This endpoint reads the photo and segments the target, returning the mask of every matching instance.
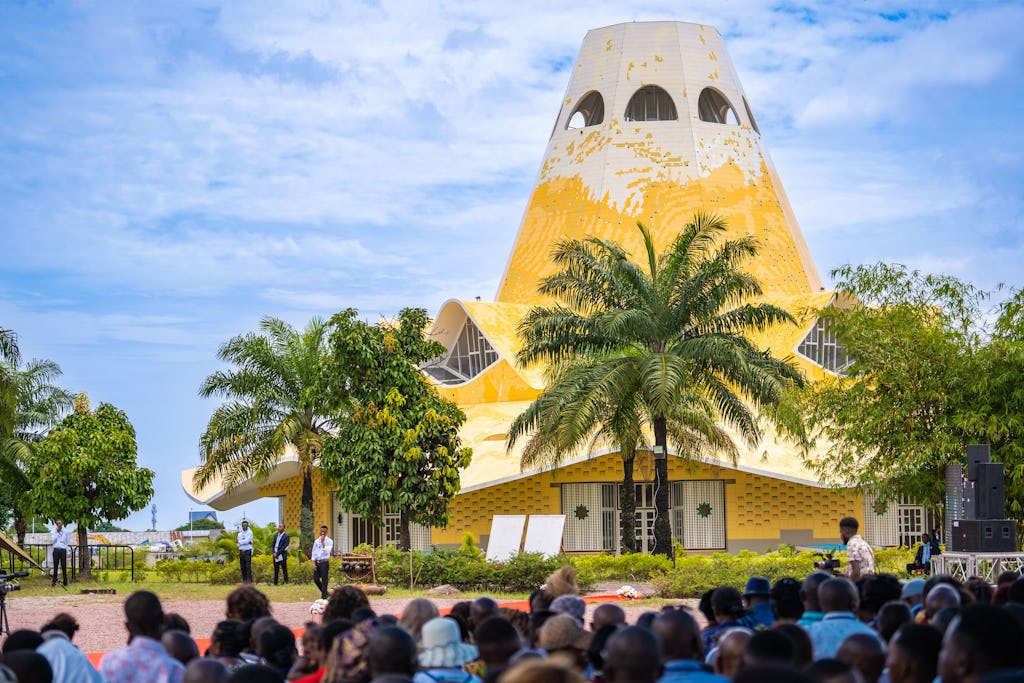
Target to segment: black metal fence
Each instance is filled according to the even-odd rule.
[[[135,579],[135,567],[134,548],[127,545],[88,545],[91,570],[96,571],[120,571],[129,572],[131,581]],[[30,564],[10,550],[4,549],[0,551],[0,567],[10,572],[27,570],[37,572]],[[46,575],[53,571],[48,558],[49,544],[27,544],[22,547],[39,565],[44,567]],[[79,547],[70,545],[67,559],[69,580],[76,581],[79,571]]]

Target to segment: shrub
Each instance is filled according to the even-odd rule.
[[[572,558],[572,563],[577,567],[579,584],[588,586],[598,582],[613,581],[626,583],[635,582],[647,582],[656,574],[669,571],[672,566],[671,560],[661,555],[629,554],[618,556],[607,555],[580,556]]]
[[[652,581],[662,596],[671,598],[698,597],[706,591],[717,587],[730,585],[742,590],[749,576],[763,576],[773,582],[784,577],[803,578],[814,569],[813,564],[818,559],[812,552],[797,552],[790,548],[781,548],[777,551],[760,554],[750,551],[742,551],[735,555],[720,553],[709,555],[691,555],[677,558],[676,567],[652,576]],[[876,569],[879,573],[890,573],[900,577],[906,577],[905,565],[913,560],[910,550],[902,548],[894,548],[875,551]],[[837,553],[835,558],[843,560],[845,567],[845,553]]]

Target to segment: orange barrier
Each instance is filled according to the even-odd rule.
[[[617,595],[593,595],[582,597],[585,603],[594,603],[618,601],[625,599]],[[529,611],[529,603],[526,599],[518,601],[508,601],[499,603],[499,607],[524,611]],[[87,653],[88,660],[98,669],[102,659],[107,653],[102,652],[98,653]],[[210,645],[210,638],[195,638],[200,653],[206,652]],[[292,629],[297,639],[301,639],[304,628]],[[439,610],[440,614],[445,617],[452,609],[447,607]]]

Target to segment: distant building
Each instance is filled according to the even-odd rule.
[[[747,267],[762,283],[766,299],[796,314],[806,309],[837,304],[835,292],[825,291],[720,34],[711,26],[672,22],[632,22],[591,30],[584,40],[552,130],[540,171],[494,301],[450,300],[438,312],[432,334],[449,351],[425,371],[443,393],[456,400],[469,417],[461,436],[474,452],[472,464],[461,473],[461,490],[451,506],[452,524],[446,529],[413,528],[414,546],[457,545],[469,530],[486,542],[493,514],[566,514],[563,548],[572,552],[617,551],[621,458],[613,447],[603,446],[563,464],[557,471],[520,471],[521,443],[511,454],[505,451],[509,424],[544,388],[541,370],[517,368],[513,358],[520,347],[515,328],[528,309],[542,301],[536,290],[539,279],[553,272],[549,251],[558,240],[591,236],[617,240],[639,256],[638,219],[652,229],[658,248],[665,248],[697,210],[712,211],[728,221],[730,237],[755,235],[762,250]],[[775,433],[768,433],[756,448],[741,447],[738,464],[707,457],[697,464],[673,453],[669,465],[672,532],[686,549],[696,551],[761,549],[782,543],[812,544],[837,542],[837,521],[848,514],[860,518],[865,538],[878,545],[907,544],[926,531],[924,509],[903,500],[888,504],[850,491],[833,493],[805,466],[793,445]],[[301,481],[297,457],[287,453],[271,476],[227,490],[217,482],[195,491],[190,469],[182,473],[183,488],[195,501],[223,510],[263,497],[279,497],[285,525],[298,527]],[[770,329],[755,339],[761,348],[792,358],[812,381],[840,372],[846,363],[844,351],[820,320],[803,318],[798,325]],[[398,513],[386,514],[381,529],[340,508],[315,471],[314,515],[317,523],[327,519],[339,550],[361,543],[395,543],[398,537]],[[654,493],[652,456],[648,452],[636,460],[637,536],[645,550],[653,543]]]
[[[216,522],[218,521],[216,512],[211,510],[202,510],[198,511],[189,511],[189,522],[194,523],[198,521],[205,520]]]

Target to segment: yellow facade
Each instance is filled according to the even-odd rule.
[[[302,484],[302,476],[296,476],[268,485],[260,486],[258,490],[259,497],[278,497],[283,498],[283,522],[287,529],[299,530],[300,519]],[[321,473],[318,469],[313,472],[312,480],[313,496],[313,515],[314,527],[318,527],[323,523],[333,529],[331,497],[332,493],[324,483]]]
[[[863,498],[850,491],[838,492],[816,486],[670,457],[669,462],[669,481],[696,480],[725,480],[726,535],[729,550],[741,548],[763,548],[784,542],[802,544],[834,542],[837,537],[837,521],[846,516],[862,516]],[[611,453],[569,466],[462,494],[455,498],[451,507],[452,524],[446,529],[433,529],[432,540],[437,545],[457,545],[467,531],[486,542],[493,514],[567,514],[567,524],[571,522],[571,510],[563,510],[559,485],[571,483],[597,483],[620,482],[622,478],[622,462],[618,453]],[[639,483],[653,471],[650,455],[638,457],[633,478]]]

